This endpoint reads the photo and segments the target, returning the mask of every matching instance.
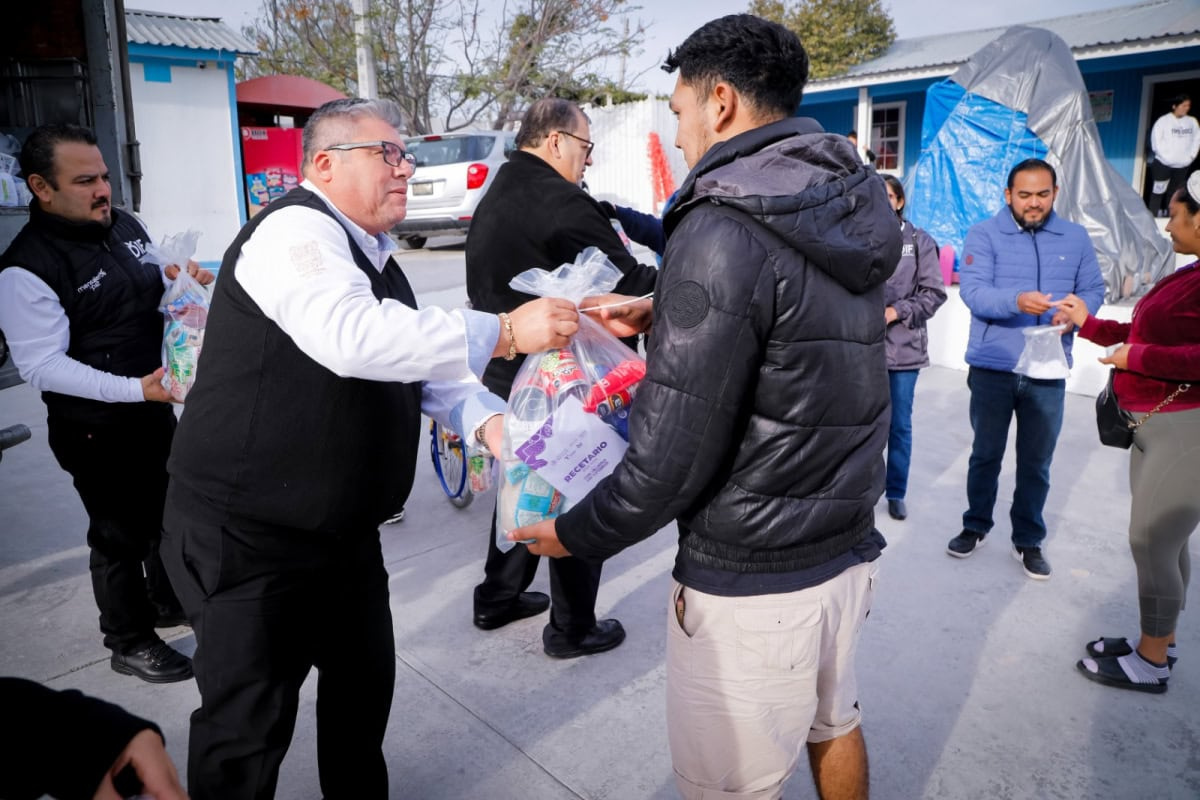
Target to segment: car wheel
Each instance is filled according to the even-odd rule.
[[[409,249],[417,250],[424,247],[427,241],[427,237],[419,236],[410,236],[403,239]]]

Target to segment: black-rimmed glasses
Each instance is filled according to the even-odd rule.
[[[379,141],[338,144],[327,146],[324,150],[333,150],[346,151],[367,148],[381,148],[381,155],[386,164],[393,167],[399,167],[406,163],[415,170],[416,166],[416,156],[396,143],[384,140]]]
[[[563,130],[559,130],[556,132],[574,139],[584,144],[586,148],[585,155],[590,156],[595,147],[595,143],[589,140]]]

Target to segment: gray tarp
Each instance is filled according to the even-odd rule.
[[[950,78],[966,90],[1027,114],[1029,128],[1049,149],[1047,160],[1056,167],[1060,190],[1054,209],[1065,218],[1085,226],[1093,242],[1108,289],[1108,302],[1143,294],[1174,266],[1174,256],[1170,242],[1162,235],[1137,192],[1107,161],[1092,113],[1086,87],[1070,49],[1062,39],[1045,29],[1015,26],[977,52]]]

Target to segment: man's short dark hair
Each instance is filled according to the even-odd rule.
[[[1181,93],[1171,98],[1169,102],[1172,110],[1182,103],[1189,101],[1191,99],[1189,95],[1185,93]]]
[[[56,167],[54,160],[55,148],[60,143],[77,143],[96,146],[98,143],[95,134],[88,128],[75,124],[54,123],[40,126],[30,133],[23,145],[19,157],[22,174],[27,181],[31,175],[40,175],[55,191],[59,188],[55,177]]]
[[[555,97],[545,97],[534,102],[524,114],[515,141],[515,146],[519,149],[537,148],[546,136],[555,131],[561,130],[571,133],[577,126],[580,119],[587,119],[585,115],[575,102]]]
[[[1014,185],[1016,175],[1022,172],[1028,171],[1043,170],[1049,172],[1052,182],[1052,186],[1057,187],[1057,175],[1054,167],[1044,160],[1036,158],[1030,158],[1024,160],[1013,167],[1010,172],[1007,179],[1007,188],[1011,190]]]
[[[800,104],[809,69],[809,59],[799,38],[782,25],[748,14],[726,15],[708,23],[692,33],[678,48],[670,52],[662,68],[669,73],[679,70],[682,81],[694,89],[702,100],[706,99],[718,82],[726,81],[761,113],[775,113],[787,116],[795,114]]]

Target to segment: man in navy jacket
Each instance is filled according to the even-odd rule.
[[[1049,470],[1063,415],[1065,379],[1035,379],[1014,371],[1025,343],[1024,327],[1069,322],[1055,302],[1074,292],[1094,312],[1102,303],[1105,286],[1091,242],[1084,227],[1062,219],[1052,211],[1058,189],[1055,169],[1042,159],[1027,159],[1011,169],[1005,193],[1006,207],[968,231],[960,275],[962,299],[972,313],[966,360],[969,364],[970,418],[974,436],[967,481],[968,509],[963,515],[963,531],[948,543],[948,555],[969,558],[993,526],[993,511],[1010,422],[1015,413],[1017,422],[1016,485],[1011,510],[1013,554],[1031,579],[1047,580],[1052,569],[1040,550],[1047,533],[1042,513],[1049,488]],[[1072,334],[1066,331],[1061,338],[1067,359],[1071,364]]]

